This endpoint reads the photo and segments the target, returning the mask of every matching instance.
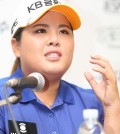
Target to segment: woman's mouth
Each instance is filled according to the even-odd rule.
[[[59,52],[49,52],[45,54],[45,58],[46,56],[48,60],[53,60],[51,61],[55,60],[55,61],[60,59],[61,55],[61,53]]]

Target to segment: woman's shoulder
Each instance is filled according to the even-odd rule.
[[[78,91],[79,93],[88,94],[94,94],[94,92],[92,88],[85,88],[75,84],[68,82],[64,80],[62,80],[62,84],[64,84],[64,86],[69,87],[69,89],[73,90],[74,91]]]
[[[11,78],[9,77],[3,77],[5,78],[1,78],[0,81],[0,86],[6,85],[4,84]]]
[[[74,95],[74,99],[78,100],[76,99],[80,100],[79,99],[84,101],[82,102],[89,103],[87,104],[91,103],[89,102],[99,104],[100,102],[93,89],[91,88],[87,88],[89,89],[81,87],[72,83],[70,83],[66,81],[62,80],[62,84],[63,84],[65,88],[63,89],[67,89],[71,92],[72,92],[73,97]]]

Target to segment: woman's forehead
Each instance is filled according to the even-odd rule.
[[[40,22],[48,22],[50,19],[50,21],[55,23],[55,21],[58,23],[63,23],[70,24],[70,23],[67,17],[63,14],[59,12],[53,11],[54,10],[50,11],[49,11],[36,21],[33,25],[34,25]]]

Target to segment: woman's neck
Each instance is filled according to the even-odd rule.
[[[53,104],[57,95],[60,82],[61,81],[58,81],[53,83],[51,82],[52,83],[48,82],[47,83],[43,89],[37,92],[35,92],[35,94],[39,100],[41,100],[46,106],[50,108]]]

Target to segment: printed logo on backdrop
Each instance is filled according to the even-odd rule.
[[[9,29],[9,26],[6,21],[2,21],[1,23],[0,21],[0,34],[2,34]]]
[[[102,44],[107,45],[108,48],[114,48],[118,49],[119,48],[120,50],[120,26],[110,26],[112,27],[107,27],[99,29],[98,32],[98,42],[100,42]]]
[[[120,26],[116,26],[112,25],[114,26],[102,27],[100,27],[98,31],[97,30],[98,34],[98,42],[97,40],[98,44],[96,46],[96,50],[100,52],[101,50],[103,54],[103,48],[106,53],[107,51],[106,55],[108,52],[108,56],[110,53],[111,57],[110,58],[114,64],[114,65],[113,69],[116,75],[117,81],[120,82],[120,61],[118,57],[120,56],[117,57],[118,54],[119,56],[120,46]],[[102,80],[100,79],[102,78],[100,74],[96,74],[95,78],[96,77],[98,80]],[[113,53],[110,52],[112,51]],[[98,49],[100,50],[97,50]]]
[[[104,0],[104,8],[107,12],[120,13],[120,0]]]
[[[60,4],[61,3],[57,0],[46,0],[42,1],[38,1],[34,3],[33,3],[29,6],[27,8],[29,13],[30,13],[34,10],[35,10],[44,6],[51,6],[56,4]]]

